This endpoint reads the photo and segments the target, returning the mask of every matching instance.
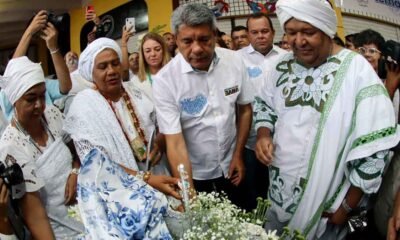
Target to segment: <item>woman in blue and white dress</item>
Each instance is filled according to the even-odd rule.
[[[84,90],[77,95],[71,105],[65,122],[64,130],[71,134],[81,160],[81,170],[78,181],[78,204],[86,230],[92,239],[172,239],[163,218],[167,209],[167,200],[165,194],[179,198],[179,194],[174,190],[179,180],[171,177],[153,175],[138,170],[137,162],[147,158],[146,153],[149,137],[154,126],[154,110],[147,108],[151,101],[147,96],[133,86],[122,85],[121,50],[114,40],[104,38],[100,38],[91,43],[80,55],[79,70],[83,78],[94,83],[97,88]],[[151,157],[160,155],[157,149],[150,153]]]

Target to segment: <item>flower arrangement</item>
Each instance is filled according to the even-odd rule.
[[[266,232],[262,226],[267,221],[265,216],[270,204],[269,200],[257,199],[257,207],[253,212],[247,213],[230,202],[224,194],[214,192],[210,193],[199,192],[196,197],[190,200],[189,208],[185,213],[175,215],[175,219],[179,218],[177,223],[171,224],[171,218],[166,221],[172,234],[174,239],[187,240],[278,240],[290,239],[301,240],[306,239],[297,231],[291,232],[289,228],[285,228],[281,236],[277,236],[277,231],[270,231]]]

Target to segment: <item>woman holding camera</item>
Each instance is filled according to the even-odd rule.
[[[21,166],[24,177],[24,183],[11,186],[12,198],[16,200],[26,225],[34,239],[69,239],[78,237],[84,230],[83,225],[68,216],[67,206],[75,202],[77,175],[78,171],[71,166],[79,167],[79,161],[72,161],[73,157],[62,134],[62,113],[53,106],[45,104],[45,98],[46,88],[44,75],[40,64],[33,63],[26,56],[13,58],[8,64],[3,77],[1,77],[0,82],[2,89],[14,108],[14,115],[10,123],[6,128],[0,140],[0,160],[7,166],[17,163]],[[45,40],[58,70],[68,72],[61,54],[58,50],[56,30],[51,23],[45,23],[42,31],[42,38]]]

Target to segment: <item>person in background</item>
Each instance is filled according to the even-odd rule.
[[[133,83],[153,100],[153,92],[152,88],[154,76],[171,60],[168,49],[166,44],[163,38],[159,34],[150,32],[149,31],[142,39],[139,49],[139,68],[137,78],[132,79]]]
[[[227,35],[228,34],[223,33],[221,37],[221,39],[225,42],[225,46],[226,45],[228,49],[234,50],[234,47],[233,42],[231,36]]]
[[[364,56],[374,69],[377,74],[378,72],[379,59],[381,59],[382,55],[382,50],[385,43],[385,40],[381,34],[371,29],[367,29],[357,34],[357,35],[354,40],[354,44],[355,50],[359,52],[360,54]]]
[[[356,51],[356,49],[354,45],[354,41],[357,35],[357,33],[353,33],[355,34],[349,34],[345,36],[345,47],[350,50]]]
[[[246,27],[242,26],[235,26],[231,31],[231,35],[233,42],[234,49],[237,50],[241,49],[249,45],[250,43],[248,37],[248,32]]]
[[[287,51],[291,51],[291,48],[289,43],[288,42],[287,36],[286,33],[284,33],[280,42],[279,43],[279,47]]]
[[[257,134],[256,153],[259,160],[269,166],[270,186],[268,196],[273,204],[267,211],[266,229],[282,231],[284,227],[299,231],[308,239],[344,239],[347,234],[347,222],[350,216],[357,213],[358,208],[367,205],[370,194],[377,192],[382,180],[382,175],[386,165],[389,149],[397,145],[400,139],[400,135],[391,102],[386,90],[370,64],[359,54],[334,44],[333,40],[337,26],[337,18],[335,12],[327,1],[303,0],[278,0],[276,13],[282,28],[286,33],[293,52],[285,55],[279,61],[275,70],[271,72],[270,79],[260,92],[254,105]]]
[[[129,61],[130,75],[130,79],[131,79],[135,76],[137,76],[139,69],[139,54],[138,52],[134,52],[129,55]]]
[[[174,57],[175,55],[175,49],[177,48],[176,41],[174,34],[170,33],[171,32],[167,32],[162,35],[162,37],[163,37],[168,49],[168,51],[171,57]]]
[[[45,95],[47,104],[53,104],[56,100],[60,99],[68,94],[72,87],[72,84],[69,72],[63,57],[57,44],[58,33],[55,27],[51,25],[47,25],[47,12],[44,10],[40,10],[35,16],[24,33],[14,53],[13,58],[25,56],[30,43],[33,37],[36,33],[40,33],[41,38],[45,40],[47,47],[50,52],[51,58],[53,62],[58,80],[52,80],[46,79],[46,91]],[[14,110],[12,105],[2,90],[0,93],[0,107],[9,122],[13,116]]]
[[[235,193],[236,188],[244,178],[243,154],[244,146],[247,139],[252,117],[251,103],[254,96],[243,61],[237,52],[222,48],[216,48],[216,18],[205,5],[197,3],[184,4],[175,10],[172,17],[172,28],[177,39],[177,43],[180,53],[158,72],[153,81],[153,92],[160,132],[165,134],[168,158],[173,176],[179,176],[177,166],[183,164],[189,175],[190,185],[198,191],[224,191],[233,202],[237,203]]]
[[[268,80],[268,73],[271,69],[275,69],[277,60],[288,52],[273,44],[275,33],[271,20],[266,14],[261,13],[257,13],[252,15],[247,19],[246,26],[248,30],[248,34],[250,45],[237,51],[243,58],[251,84],[252,84],[254,89],[260,89],[260,86],[264,86]],[[244,159],[246,171],[245,179],[241,188],[244,192],[242,195],[242,201],[244,201],[245,209],[250,211],[256,207],[257,203],[256,199],[259,197],[266,198],[269,183],[268,178],[268,168],[257,159],[254,151],[256,142],[256,132],[254,128],[255,122],[253,118],[252,128],[251,128],[244,152]]]

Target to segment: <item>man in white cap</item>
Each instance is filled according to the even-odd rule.
[[[343,239],[346,234],[345,224],[351,212],[355,211],[368,198],[368,194],[376,192],[379,188],[388,150],[399,142],[399,137],[393,109],[386,90],[370,65],[362,56],[333,44],[332,39],[336,30],[336,15],[326,0],[279,0],[276,5],[278,17],[281,25],[288,37],[293,53],[287,53],[278,63],[275,69],[267,75],[268,79],[256,99],[254,108],[256,121],[257,137],[256,152],[257,158],[270,167],[270,184],[268,196],[272,203],[267,215],[268,222],[265,228],[282,230],[284,226],[298,230],[308,239]]]

